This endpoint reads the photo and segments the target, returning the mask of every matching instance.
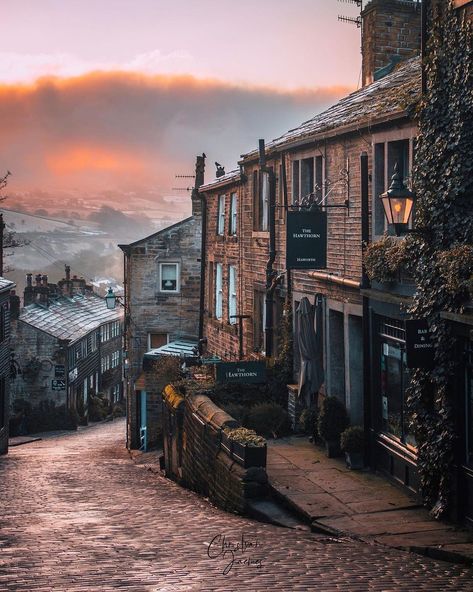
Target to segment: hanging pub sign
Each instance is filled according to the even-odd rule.
[[[304,210],[306,211],[288,211],[287,218],[286,265],[287,269],[325,269],[327,266],[327,216],[326,212]]]
[[[414,319],[405,321],[406,337],[406,364],[408,368],[429,368],[433,366],[434,360],[434,350],[429,328],[426,319]]]
[[[241,361],[237,362],[222,362],[216,365],[216,378],[217,382],[226,383],[264,383],[266,380],[266,366],[264,361]]]

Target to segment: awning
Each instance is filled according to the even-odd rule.
[[[143,368],[146,370],[149,364],[163,356],[176,356],[182,358],[187,363],[196,362],[199,356],[198,351],[198,341],[181,339],[179,340],[173,341],[161,347],[150,350],[144,354],[143,361]]]

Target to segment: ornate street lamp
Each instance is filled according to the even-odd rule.
[[[387,191],[379,196],[382,202],[384,211],[388,224],[393,226],[396,236],[400,236],[408,232],[408,225],[415,199],[415,194],[406,187],[403,182],[402,177],[398,169],[398,163],[396,162],[394,168],[394,173],[391,181],[391,185]]]
[[[107,309],[113,310],[116,307],[117,297],[113,291],[113,290],[110,286],[106,295],[105,298]]]

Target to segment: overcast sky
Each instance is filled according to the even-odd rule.
[[[337,22],[337,14],[357,15],[356,6],[331,0],[2,0],[2,34],[0,38],[0,112],[4,139],[0,146],[0,165],[13,171],[18,188],[41,186],[47,189],[84,183],[84,190],[111,188],[120,181],[169,188],[173,185],[172,171],[193,162],[194,155],[203,151],[232,169],[240,153],[256,146],[259,137],[270,139],[295,126],[358,86],[360,73],[359,30],[354,26]]]

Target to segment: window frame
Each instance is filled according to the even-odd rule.
[[[372,228],[371,232],[373,240],[379,240],[387,230],[387,223],[382,205],[379,199],[379,195],[388,189],[391,181],[392,171],[394,164],[390,151],[390,146],[397,142],[408,142],[406,159],[403,174],[403,180],[409,188],[411,188],[415,151],[415,141],[418,136],[418,128],[410,127],[402,129],[394,130],[387,132],[372,135],[372,179],[371,183],[372,197]],[[409,224],[409,228],[412,228],[413,221],[415,217],[415,203]],[[383,160],[382,167],[379,160],[381,151],[381,146],[383,146]],[[383,222],[381,230],[381,215]]]
[[[237,313],[237,269],[235,265],[228,265],[228,312],[229,324],[233,325],[237,324],[237,319],[235,316]]]
[[[180,266],[179,262],[165,261],[159,262],[159,266],[158,268],[159,272],[158,285],[158,292],[165,294],[176,294],[180,292]],[[163,277],[163,266],[174,266],[176,273],[176,288],[171,290],[163,289],[162,285]]]
[[[218,194],[217,218],[217,235],[222,236],[225,234],[225,218],[226,194]]]
[[[229,234],[232,236],[236,236],[238,227],[238,196],[237,192],[232,192],[230,195],[230,201],[229,224]]]
[[[222,263],[217,262],[215,265],[215,318],[218,320],[222,320],[223,316],[223,267]]]

